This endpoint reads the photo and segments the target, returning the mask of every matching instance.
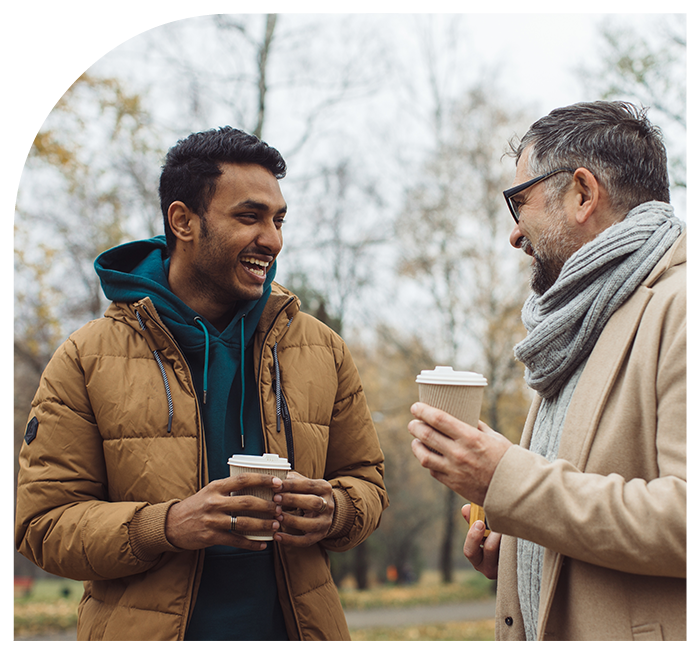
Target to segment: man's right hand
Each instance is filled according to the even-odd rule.
[[[483,540],[486,528],[483,521],[478,520],[469,528],[464,545],[463,552],[474,568],[488,578],[497,579],[501,534],[493,531]],[[469,522],[471,504],[467,504],[462,507],[461,512],[466,521]]]
[[[266,549],[266,542],[249,540],[236,532],[231,532],[232,521],[230,517],[236,517],[236,530],[274,532],[279,529],[279,522],[274,518],[282,513],[282,509],[274,502],[247,495],[239,496],[230,496],[231,492],[249,487],[271,487],[273,491],[281,486],[282,482],[279,478],[268,475],[256,474],[244,474],[213,481],[195,494],[171,506],[166,517],[165,534],[168,541],[173,545],[182,549],[195,550],[215,545],[227,545],[255,551]],[[251,513],[269,515],[270,519],[262,519],[246,516]]]

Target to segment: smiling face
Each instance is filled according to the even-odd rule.
[[[217,179],[215,192],[203,216],[198,216],[183,206],[174,211],[173,230],[179,238],[169,278],[173,291],[192,308],[199,312],[216,326],[225,326],[235,312],[238,303],[260,298],[268,271],[282,248],[282,226],[287,208],[276,178],[268,169],[256,164],[237,164],[225,163],[220,165],[223,174]]]

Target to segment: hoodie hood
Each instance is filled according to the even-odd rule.
[[[151,299],[163,320],[184,349],[203,348],[205,344],[203,331],[194,320],[198,315],[171,291],[168,282],[169,260],[165,237],[161,235],[150,239],[128,243],[113,248],[100,255],[95,262],[95,269],[106,297],[111,301],[127,303],[136,302],[147,296]],[[239,332],[235,329],[241,317],[245,315],[245,344],[249,344],[271,291],[271,287],[276,271],[276,260],[268,273],[261,298],[242,305],[226,329],[221,334],[204,318],[200,317],[210,335],[238,343],[240,339]]]

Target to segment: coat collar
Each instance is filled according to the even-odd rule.
[[[281,313],[284,313],[287,318],[285,325],[290,322],[300,309],[300,302],[298,298],[286,289],[277,283],[273,281],[270,296],[258,324],[257,331],[267,334],[276,323]]]

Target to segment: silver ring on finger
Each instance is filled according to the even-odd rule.
[[[323,497],[321,497],[322,503],[323,501],[323,506],[319,513],[320,514],[324,514],[327,509],[328,504],[325,498]]]
[[[236,528],[237,520],[238,518],[232,515],[231,516],[231,525],[229,531],[229,532],[234,533]]]

